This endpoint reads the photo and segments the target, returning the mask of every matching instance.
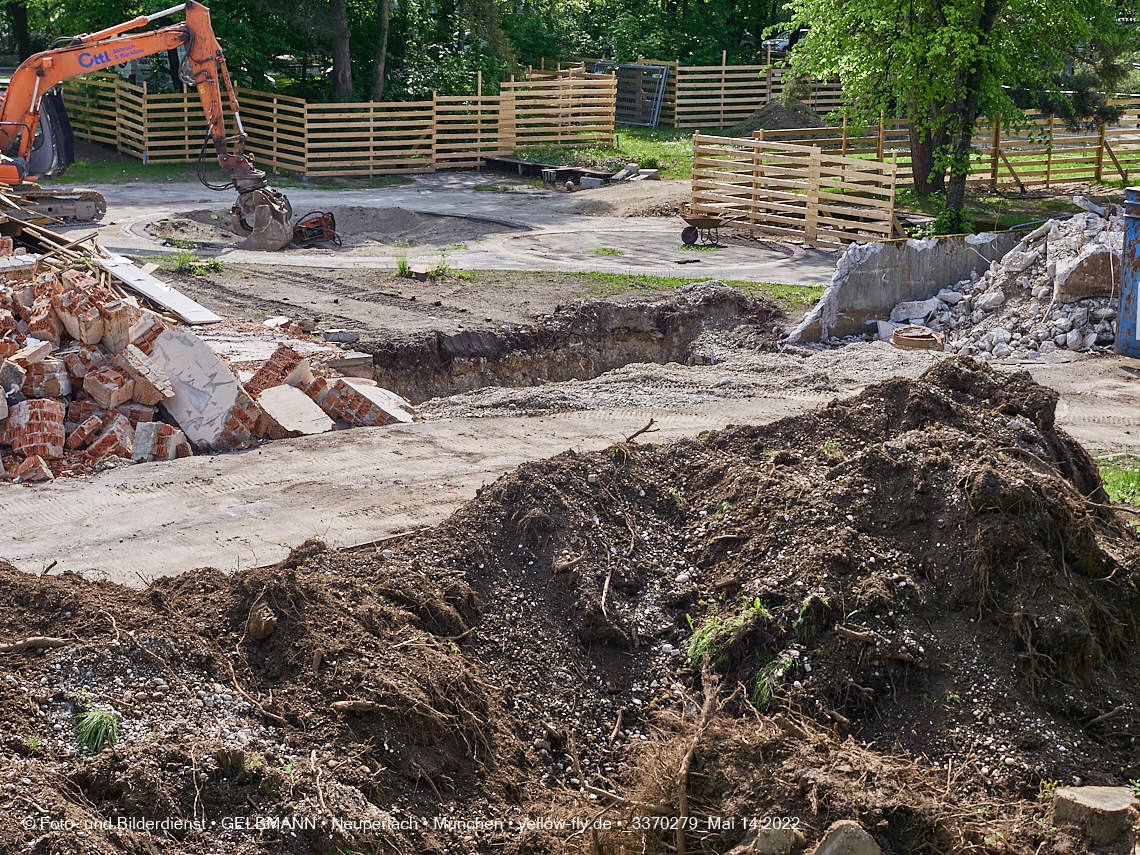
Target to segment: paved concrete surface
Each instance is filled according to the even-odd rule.
[[[728,243],[715,252],[680,251],[680,233],[685,224],[678,218],[628,218],[573,215],[557,210],[568,202],[565,193],[531,190],[502,193],[474,191],[474,186],[489,180],[479,173],[463,172],[420,176],[414,184],[362,190],[285,190],[296,213],[338,206],[401,207],[415,212],[486,218],[518,226],[520,231],[491,235],[460,250],[448,251],[447,263],[460,269],[591,271],[750,280],[794,284],[817,284],[829,282],[837,253],[772,241]],[[232,190],[217,194],[196,183],[91,185],[107,198],[109,212],[97,227],[101,243],[110,251],[131,255],[177,252],[144,234],[145,224],[177,212],[203,207],[226,209],[232,203]],[[252,252],[234,248],[217,253],[224,262],[330,267],[395,267],[394,254],[362,255],[294,250],[277,253]],[[408,251],[411,263],[439,261],[439,250]],[[92,231],[91,223],[65,228],[70,235]],[[600,255],[591,251],[604,247],[621,250],[625,255]]]

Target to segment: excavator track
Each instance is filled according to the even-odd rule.
[[[107,206],[105,198],[97,191],[77,188],[65,190],[46,189],[33,184],[21,184],[12,189],[12,194],[22,199],[24,208],[67,222],[91,222],[101,219],[106,212]]]

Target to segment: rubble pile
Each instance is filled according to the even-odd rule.
[[[1034,360],[1059,350],[1087,352],[1113,348],[1116,331],[1116,310],[1122,273],[1123,216],[1119,208],[1102,216],[1093,210],[1064,220],[1051,220],[1026,235],[1019,244],[981,275],[958,283],[929,299],[899,303],[891,312],[890,323],[880,322],[880,337],[888,338],[897,324],[921,325],[945,335],[947,350],[984,359]]]
[[[0,297],[0,476],[18,482],[45,480],[128,463],[168,460],[201,452],[227,451],[264,439],[278,439],[350,427],[412,421],[412,410],[405,400],[365,379],[317,376],[307,360],[283,344],[245,386],[203,340],[188,330],[169,328],[160,316],[111,291],[106,276],[82,266],[36,268],[36,257],[14,254],[11,238],[1,238],[0,259],[6,260]]]

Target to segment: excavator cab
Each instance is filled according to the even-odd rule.
[[[74,162],[74,134],[67,115],[60,89],[55,88],[40,99],[40,113],[28,163],[28,174],[37,178],[55,178],[63,175]]]

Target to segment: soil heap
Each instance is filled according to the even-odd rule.
[[[760,427],[735,427],[660,447],[630,439],[597,454],[566,453],[503,476],[442,526],[343,552],[308,543],[279,566],[228,575],[204,569],[134,591],[75,578],[37,577],[2,568],[5,643],[36,636],[0,656],[0,746],[6,766],[0,811],[18,820],[0,827],[0,850],[41,852],[466,852],[661,852],[678,843],[677,823],[689,852],[727,852],[756,831],[741,818],[792,817],[810,844],[836,819],[855,819],[887,853],[1090,851],[1054,823],[1047,795],[1060,783],[1120,784],[1140,775],[1137,632],[1140,537],[1108,502],[1092,459],[1053,422],[1057,396],[1022,373],[1007,375],[962,357],[940,362],[918,380],[892,380],[816,411]],[[118,721],[118,743],[94,754],[76,744],[75,714],[104,709]],[[125,824],[80,836],[49,825],[98,818]],[[254,828],[225,828],[224,816],[277,817]],[[180,821],[150,830],[145,821]]]

